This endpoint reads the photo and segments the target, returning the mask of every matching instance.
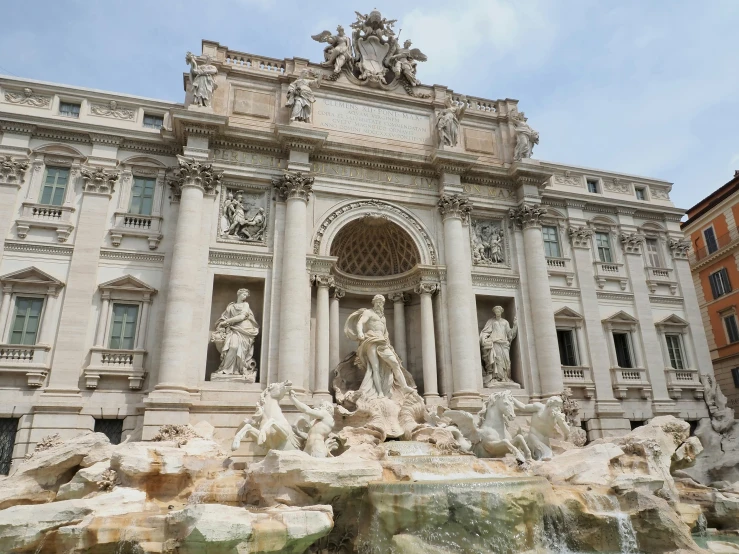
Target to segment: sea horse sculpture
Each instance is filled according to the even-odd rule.
[[[245,419],[243,427],[238,431],[232,442],[232,450],[237,450],[240,446],[242,440],[247,436],[256,441],[257,445],[269,450],[300,450],[300,440],[295,434],[292,427],[282,412],[279,403],[292,388],[292,383],[288,381],[273,383],[267,386],[260,396],[254,416]]]

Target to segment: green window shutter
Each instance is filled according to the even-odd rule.
[[[36,344],[40,323],[40,319],[44,301],[42,298],[24,297],[17,297],[14,317],[9,340],[10,344],[28,345],[32,345]]]
[[[109,348],[114,349],[134,349],[135,337],[138,314],[138,305],[122,304],[114,304],[113,309],[113,315],[111,329],[110,333]]]

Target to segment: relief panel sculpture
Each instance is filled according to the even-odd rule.
[[[505,263],[504,244],[504,233],[500,222],[487,221],[483,220],[473,220],[471,227],[471,235],[473,264],[478,265],[495,265]]]
[[[221,208],[220,228],[219,234],[222,239],[235,240],[241,242],[264,242],[267,223],[266,199],[264,194],[251,194],[242,190],[228,187]]]

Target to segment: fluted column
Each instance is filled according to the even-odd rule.
[[[329,386],[330,358],[330,328],[329,289],[334,283],[333,275],[313,275],[312,281],[317,288],[316,299],[316,324],[315,365],[314,396],[324,396],[330,400]]]
[[[175,196],[180,195],[179,212],[175,232],[164,322],[157,390],[187,395],[188,369],[191,362],[192,320],[195,309],[194,305],[198,296],[196,276],[201,257],[197,246],[200,242],[201,222],[204,195],[214,193],[222,178],[222,172],[215,171],[210,164],[200,162],[192,158],[178,156],[179,166],[173,173],[174,179],[170,182]]]
[[[421,335],[424,390],[423,396],[427,401],[439,398],[436,355],[436,346],[434,330],[433,307],[432,297],[438,290],[438,284],[434,283],[420,283],[415,289],[416,294],[420,294],[421,304]]]
[[[2,300],[0,302],[0,343],[7,340],[6,331],[10,324],[8,320],[9,320],[10,307],[12,295],[12,285],[7,284],[3,288]]]
[[[340,362],[340,350],[341,330],[339,308],[340,299],[344,297],[345,291],[338,287],[333,287],[330,292],[329,323],[329,362],[330,370],[333,370]]]
[[[279,196],[286,202],[281,291],[278,360],[278,377],[280,381],[291,380],[296,392],[304,392],[305,345],[307,331],[305,324],[307,303],[304,296],[307,289],[306,260],[306,231],[307,203],[312,193],[313,179],[299,172],[285,172],[284,176],[272,182]]]
[[[478,352],[477,331],[473,326],[471,310],[473,293],[470,261],[464,242],[469,240],[469,235],[464,226],[468,221],[472,206],[468,198],[462,194],[442,195],[438,204],[443,220],[447,287],[446,291],[452,366],[452,375],[453,387],[451,407],[477,406],[479,402],[479,390],[482,386]]]
[[[406,332],[405,307],[408,297],[406,293],[401,292],[388,294],[388,298],[393,302],[394,307],[393,311],[394,321],[394,348],[404,364],[408,363],[407,355]]]
[[[533,204],[523,204],[510,210],[509,217],[518,227],[523,229],[526,269],[528,280],[528,293],[533,323],[534,342],[537,361],[537,368],[543,397],[559,394],[563,389],[563,382],[552,302],[541,228],[540,219],[546,212],[546,208]]]

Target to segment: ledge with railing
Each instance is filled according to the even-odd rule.
[[[72,218],[75,208],[67,205],[58,206],[27,202],[22,202],[21,217],[16,222],[16,233],[19,238],[24,239],[32,228],[37,228],[52,229],[56,231],[58,242],[66,242],[74,227],[72,222]]]
[[[590,367],[582,366],[562,366],[563,382],[565,386],[574,389],[583,389],[585,398],[593,398],[595,391],[595,387],[592,378],[592,371]]]
[[[647,376],[647,372],[645,368],[631,368],[611,367],[611,375],[613,388],[617,398],[626,399],[629,390],[638,390],[642,399],[651,399],[652,389]]]
[[[546,257],[547,268],[549,276],[556,275],[561,276],[565,278],[567,286],[571,286],[574,280],[575,274],[572,267],[572,263],[569,258],[557,257]]]
[[[690,257],[691,264],[697,262],[719,251],[739,239],[737,232],[732,233],[731,231],[718,236],[710,245],[706,244],[705,246],[698,248],[693,247],[693,253]]]
[[[682,369],[675,369],[671,367],[666,367],[665,372],[668,391],[671,398],[678,400],[681,398],[684,391],[692,391],[693,395],[695,399],[702,399],[704,390],[703,385],[700,381],[699,370],[690,368]]]
[[[624,264],[619,262],[611,262],[595,261],[593,263],[595,280],[599,288],[603,288],[608,281],[615,281],[619,283],[621,290],[626,290],[628,280],[624,266]]]
[[[125,212],[116,212],[115,217],[114,226],[109,232],[111,240],[111,244],[116,247],[120,246],[122,239],[126,236],[142,238],[148,240],[150,250],[155,250],[158,246],[162,238],[161,233],[163,218],[157,215],[145,215],[133,214]]]
[[[0,372],[5,373],[12,373],[25,375],[29,387],[38,387],[43,385],[49,370],[50,345],[29,345],[0,344]]]
[[[91,348],[90,363],[84,370],[85,386],[90,389],[97,388],[100,378],[104,376],[111,377],[124,377],[128,379],[130,389],[137,390],[141,388],[146,374],[144,363],[147,351],[138,349],[132,350],[97,347]]]
[[[669,289],[672,295],[676,294],[678,285],[673,276],[674,270],[671,268],[655,267],[646,267],[647,277],[647,284],[651,294],[655,293],[660,285],[666,285]]]

